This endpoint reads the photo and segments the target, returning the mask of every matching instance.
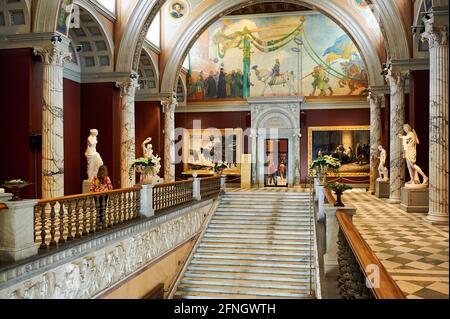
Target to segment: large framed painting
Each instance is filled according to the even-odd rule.
[[[343,177],[366,177],[370,176],[370,126],[335,126],[333,127],[310,127],[308,133],[308,156],[309,166],[318,156],[325,155],[329,155],[340,160],[342,165],[337,174]]]
[[[183,143],[183,153],[184,175],[191,175],[195,173],[199,175],[213,175],[215,163],[224,162],[228,167],[222,172],[226,175],[240,175],[241,169],[240,159],[243,152],[242,146],[243,142],[243,133],[242,129],[207,129],[203,130],[196,129],[192,130],[184,130]]]

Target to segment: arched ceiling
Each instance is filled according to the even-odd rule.
[[[30,4],[29,0],[25,0],[9,1],[3,0],[5,1],[0,1],[0,34],[19,34],[26,33],[30,32],[31,20],[30,11]]]

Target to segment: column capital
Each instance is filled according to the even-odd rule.
[[[175,110],[178,105],[177,97],[175,93],[171,93],[173,94],[169,97],[162,99],[161,104],[163,108],[163,112],[166,113],[176,112],[175,111]]]
[[[433,17],[430,19],[423,19],[425,27],[425,32],[421,34],[421,41],[423,42],[428,41],[430,49],[439,46],[448,45],[448,36],[449,38],[448,29],[448,25],[436,25],[434,18]]]
[[[393,87],[395,88],[400,87],[404,88],[406,79],[410,76],[408,71],[394,71],[390,68],[388,72],[386,75],[386,79],[391,88],[391,92]]]
[[[367,100],[371,103],[377,104],[377,105],[382,103],[384,99],[384,94],[378,93],[380,92],[372,91],[369,88],[368,97],[367,95]]]
[[[140,87],[139,81],[139,77],[138,73],[133,71],[132,73],[131,71],[130,77],[128,80],[121,82],[116,82],[116,87],[121,89],[120,90],[120,95],[121,97],[130,96],[134,97],[136,93],[136,92]]]
[[[72,53],[68,52],[62,45],[59,45],[57,39],[55,42],[47,46],[43,47],[35,47],[33,51],[34,55],[41,57],[44,64],[58,66],[63,67],[65,61],[70,61],[72,58]]]

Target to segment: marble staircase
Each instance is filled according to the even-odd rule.
[[[230,299],[295,298],[297,299],[313,298],[311,287],[314,281],[313,234],[310,206],[310,194],[298,192],[283,193],[245,192],[231,192],[224,195],[203,236],[200,240],[174,294],[174,298],[191,299],[223,298]]]

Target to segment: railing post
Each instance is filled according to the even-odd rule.
[[[193,198],[198,201],[202,200],[201,199],[201,179],[195,176],[193,179]]]
[[[226,175],[221,175],[220,178],[220,190],[221,188],[220,194],[224,194],[225,193],[226,181]]]
[[[145,217],[151,217],[155,215],[155,212],[153,206],[153,190],[155,185],[142,185],[142,189],[140,191],[140,215],[144,216]]]
[[[349,205],[345,207],[336,207],[332,204],[324,204],[324,212],[326,216],[326,252],[324,255],[324,267],[326,277],[337,277],[338,273],[338,258],[337,256],[338,248],[337,241],[338,243],[339,225],[336,216],[337,210],[344,212],[349,216],[351,221],[353,216],[356,212],[356,207]]]
[[[34,240],[34,208],[37,203],[37,200],[23,200],[25,201],[9,202],[4,202],[8,209],[2,209],[0,212],[0,262],[17,262],[37,254],[38,250]]]

